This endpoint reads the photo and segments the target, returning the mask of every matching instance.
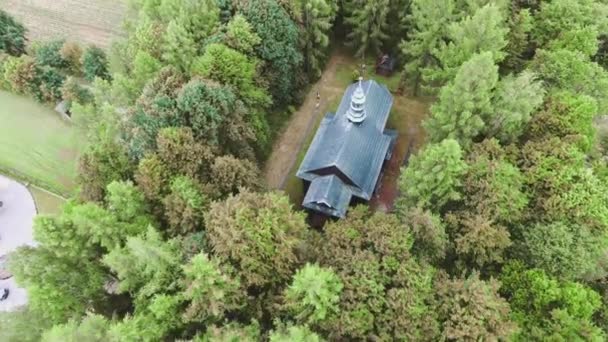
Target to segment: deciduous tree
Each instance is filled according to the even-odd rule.
[[[432,115],[425,121],[424,125],[432,142],[439,142],[446,138],[455,139],[465,148],[471,144],[472,140],[479,136],[485,130],[485,121],[494,114],[492,100],[493,91],[498,83],[498,68],[494,63],[491,52],[485,52],[474,56],[460,67],[453,81],[448,84],[441,89],[438,101],[431,108]]]
[[[222,263],[232,265],[241,277],[245,287],[249,288],[268,289],[287,281],[302,262],[299,250],[305,245],[306,229],[303,213],[293,211],[287,197],[278,193],[255,193],[244,191],[235,196],[232,196],[222,202],[213,203],[205,217],[206,226],[208,237],[214,253]]]
[[[400,177],[399,186],[401,194],[396,206],[402,208],[418,206],[438,212],[448,202],[461,199],[461,192],[462,180],[466,170],[466,165],[463,159],[462,150],[456,140],[446,139],[440,143],[429,145],[417,155],[412,158],[409,164]]]
[[[109,79],[110,75],[108,71],[108,64],[106,55],[104,51],[97,47],[93,46],[89,46],[84,52],[81,59],[82,64],[84,77],[89,81],[93,81],[96,76],[103,79]]]
[[[285,296],[286,304],[290,313],[294,317],[297,322],[310,324],[321,323],[330,316],[338,313],[338,304],[343,286],[338,276],[330,269],[324,268],[314,264],[307,264],[294,275],[292,283],[285,292]]]
[[[479,274],[475,273],[464,279],[448,279],[444,277],[436,282],[439,303],[437,308],[442,330],[442,338],[449,340],[509,340],[512,334],[516,332],[516,326],[509,317],[510,310],[508,302],[499,295],[498,290],[501,284],[493,278],[487,281],[479,279]]]
[[[25,52],[26,43],[27,41],[25,28],[21,23],[17,21],[10,15],[4,11],[0,9],[0,50],[14,56],[19,56]]]

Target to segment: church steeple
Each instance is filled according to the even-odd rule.
[[[347,113],[348,120],[354,123],[360,123],[364,121],[366,116],[365,108],[366,96],[364,92],[362,84],[363,78],[359,76],[359,80],[357,88],[353,93],[351,97],[351,102],[350,107]]]

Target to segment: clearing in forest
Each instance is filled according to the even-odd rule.
[[[104,49],[109,48],[113,38],[123,35],[122,23],[128,8],[125,0],[0,0],[0,8],[11,14],[25,25],[28,30],[28,39],[32,41],[58,39],[62,38],[79,42],[83,44],[94,44]]]
[[[320,80],[312,86],[303,104],[292,116],[275,143],[272,153],[265,166],[265,178],[269,188],[286,190],[293,204],[299,207],[304,195],[303,181],[294,176],[310,144],[320,122],[325,113],[335,111],[347,86],[354,80],[353,73],[359,67],[356,60],[345,51],[336,51],[330,59]],[[397,129],[399,136],[392,158],[384,168],[380,186],[376,196],[370,201],[373,207],[384,211],[391,210],[393,202],[397,194],[397,181],[403,161],[424,143],[425,134],[421,124],[429,112],[431,98],[411,96],[407,91],[402,94],[396,93],[400,76],[396,73],[390,77],[377,76],[373,70],[374,60],[366,61],[368,72],[364,78],[371,78],[387,86],[394,96],[393,106],[386,128]],[[317,102],[317,90],[321,98]]]

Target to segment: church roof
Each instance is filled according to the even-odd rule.
[[[395,134],[386,134],[384,130],[393,101],[392,96],[386,87],[372,80],[352,84],[348,87],[335,114],[326,113],[297,173],[297,177],[312,182],[302,205],[327,214],[327,210],[319,210],[310,206],[315,201],[330,198],[335,202],[328,201],[327,205],[331,207],[332,216],[343,217],[350,201],[351,195],[367,200],[371,198],[385,158]],[[353,121],[352,108],[363,105],[363,120],[359,122],[361,115],[355,115]],[[361,97],[360,91],[364,92],[364,103],[357,102]],[[344,200],[348,195],[348,201]]]

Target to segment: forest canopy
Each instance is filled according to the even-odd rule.
[[[0,87],[45,101],[69,98],[75,123],[87,130],[88,143],[78,163],[78,192],[57,215],[38,215],[33,223],[37,247],[21,247],[9,257],[9,267],[17,282],[29,292],[29,305],[21,311],[0,314],[0,340],[13,341],[486,341],[605,341],[608,337],[608,139],[598,133],[597,124],[608,102],[608,5],[604,0],[466,0],[131,0],[136,15],[125,23],[127,37],[117,40],[109,51],[59,41],[27,45],[24,26],[0,11]],[[260,172],[280,128],[289,118],[290,106],[298,106],[323,69],[332,48],[345,44],[356,59],[388,53],[400,59],[399,90],[412,96],[424,94],[434,100],[423,126],[427,139],[400,171],[395,209],[387,214],[362,204],[350,209],[346,219],[328,221],[322,229],[311,227],[305,212],[293,206],[284,193],[266,188]],[[75,79],[80,76],[91,83],[83,89]]]

